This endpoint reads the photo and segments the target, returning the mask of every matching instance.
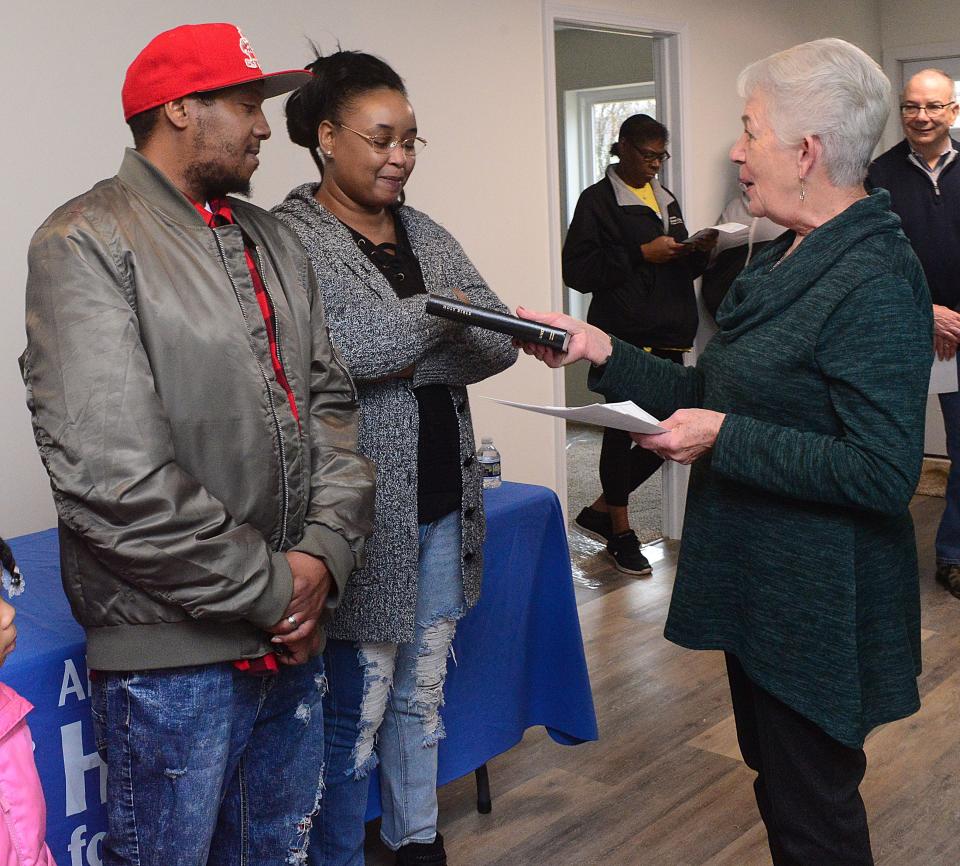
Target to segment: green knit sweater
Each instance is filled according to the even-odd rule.
[[[665,631],[666,638],[689,648],[725,650],[737,656],[752,680],[846,745],[858,747],[873,726],[911,714],[920,706],[915,678],[920,670],[918,573],[913,526],[908,507],[922,464],[925,399],[932,355],[932,307],[921,267],[889,206],[889,195],[880,189],[809,234],[791,256],[776,264],[795,237],[792,232],[775,242],[740,276],[717,313],[720,328],[695,367],[682,368],[616,340],[610,361],[591,385],[606,396],[632,400],[661,418],[682,407],[702,407],[727,413],[713,449],[693,465],[675,586]]]

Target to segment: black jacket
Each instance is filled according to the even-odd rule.
[[[904,140],[873,161],[867,177],[867,189],[881,187],[889,191],[891,198],[891,210],[900,217],[903,230],[910,241],[924,269],[933,303],[956,309],[960,308],[960,155],[943,168],[936,187],[927,173],[909,159],[910,150],[908,141]],[[951,138],[953,150],[960,150],[960,144]]]
[[[637,204],[620,204],[614,184],[622,184],[608,169],[608,175],[581,193],[564,245],[562,256],[564,282],[581,293],[594,293],[587,318],[590,323],[634,345],[662,348],[685,348],[692,345],[699,324],[693,281],[704,269],[708,256],[703,253],[692,253],[684,258],[661,265],[644,261],[640,246],[666,233],[680,241],[688,237],[679,204],[671,192],[660,186],[658,191],[666,203],[669,232],[665,232],[663,219],[655,211],[640,203],[624,185],[620,200],[627,202],[629,195]]]

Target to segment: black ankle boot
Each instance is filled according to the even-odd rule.
[[[447,859],[442,835],[438,832],[434,841],[429,843],[422,843],[412,842],[404,845],[396,851],[395,866],[446,866]]]

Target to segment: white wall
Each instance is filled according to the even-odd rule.
[[[900,0],[879,0],[882,48],[886,50],[899,47],[960,40],[960,5],[953,0],[911,0],[907,3]]]
[[[221,4],[168,0],[161,4],[99,0],[73,3],[38,0],[5,5],[0,50],[8,80],[2,185],[7,203],[0,218],[0,250],[5,266],[0,288],[0,441],[3,451],[0,533],[9,536],[48,527],[54,520],[46,479],[34,448],[16,362],[24,342],[22,318],[26,247],[33,230],[54,207],[115,171],[129,138],[120,113],[119,91],[127,63],[155,33],[181,23],[229,19],[241,25],[267,70],[304,64],[309,58],[308,36],[330,51],[336,43],[381,54],[406,78],[421,130],[430,143],[409,186],[409,201],[447,225],[464,245],[482,273],[510,306],[550,307],[548,185],[557,182],[547,162],[542,6],[540,0],[413,0],[400,4],[383,0],[289,0],[273,4],[243,0]],[[740,103],[734,92],[735,75],[746,62],[797,42],[830,34],[849,38],[879,58],[880,26],[876,0],[808,0],[736,0],[725,14],[712,0],[690,0],[673,10],[687,26],[687,167],[685,211],[692,226],[712,222],[734,184],[724,156],[739,127]],[[494,434],[503,455],[506,478],[556,485],[555,430],[553,423],[485,403],[479,395],[505,395],[528,403],[554,400],[553,377],[547,370],[522,357],[518,366],[473,389],[477,434]],[[313,173],[307,153],[287,143],[278,100],[268,113],[275,130],[255,179],[254,201],[269,206]],[[657,19],[667,7],[659,0],[579,4]]]

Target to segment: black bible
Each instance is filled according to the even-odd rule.
[[[566,352],[571,337],[567,331],[491,310],[478,307],[449,298],[427,294],[426,311],[434,315],[460,322],[464,324],[483,328],[514,337],[523,342],[535,343],[547,346],[557,351]]]

